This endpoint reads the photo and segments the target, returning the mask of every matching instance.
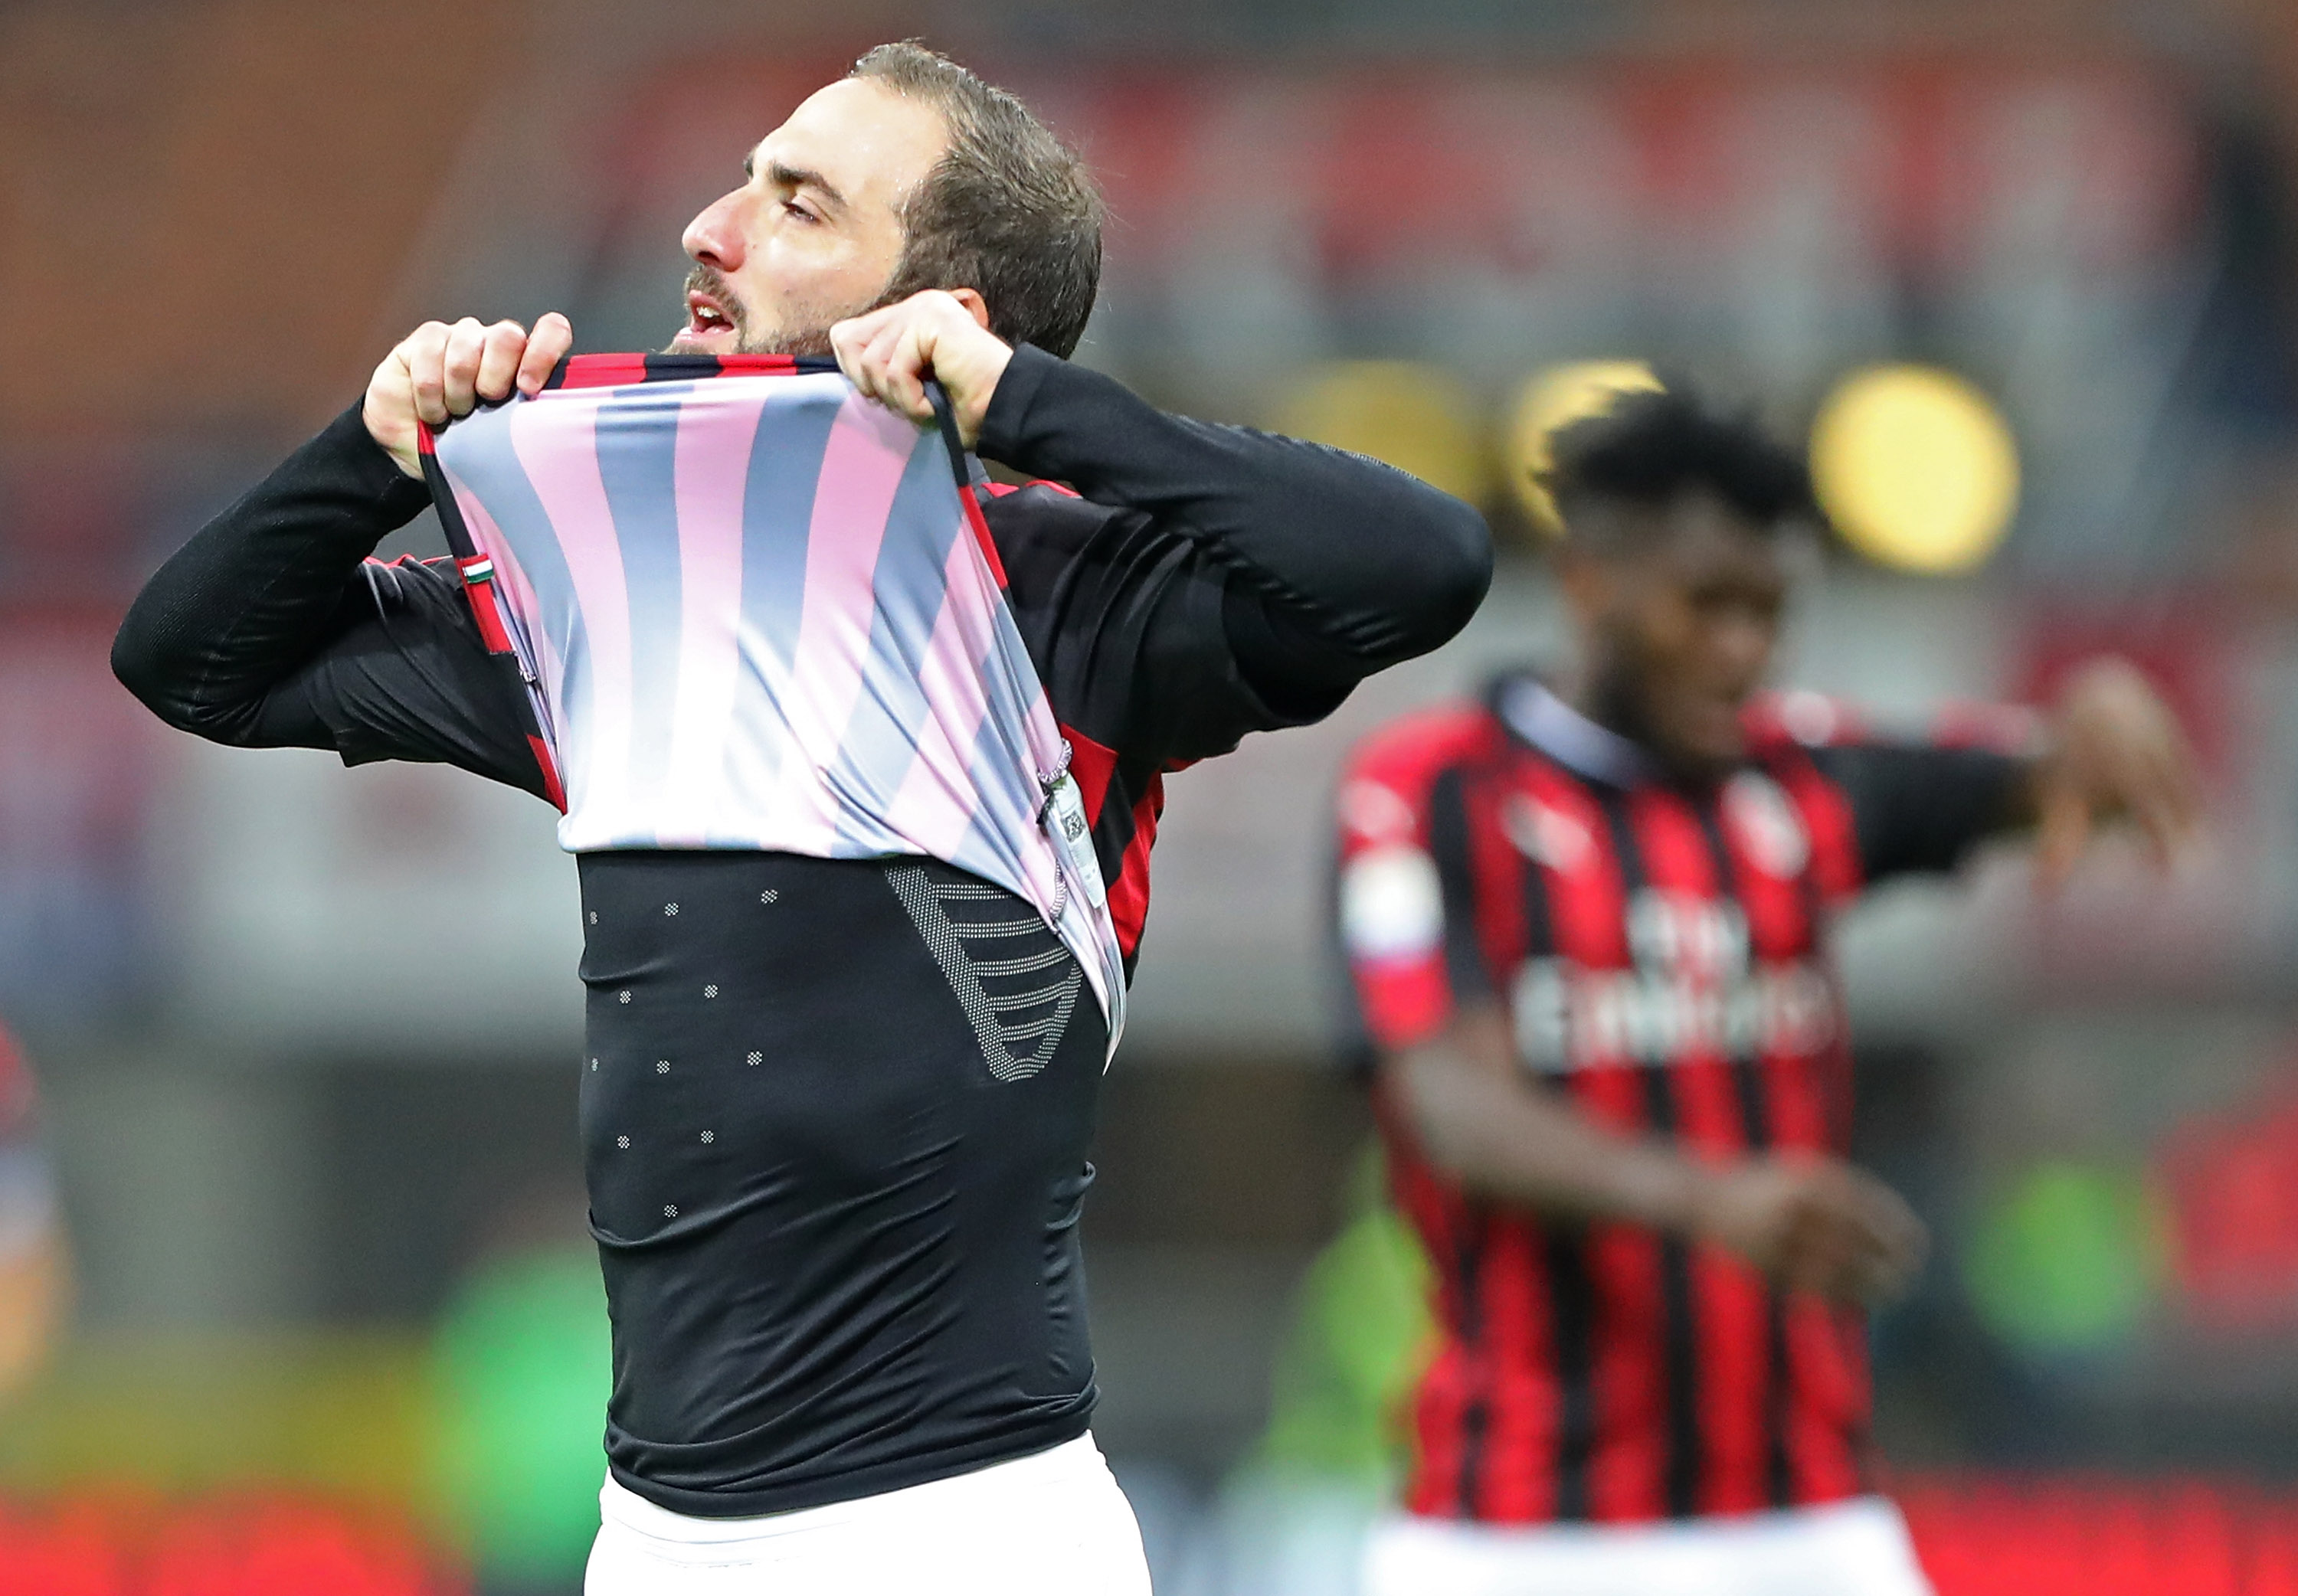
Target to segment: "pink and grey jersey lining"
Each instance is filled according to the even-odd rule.
[[[1067,765],[1063,739],[1004,594],[1004,575],[974,495],[975,471],[937,390],[940,426],[924,429],[863,398],[831,364],[781,357],[587,356],[563,361],[542,393],[485,408],[423,440],[425,469],[488,648],[516,656],[533,704],[537,748],[567,850],[740,848],[839,858],[912,856],[939,859],[1017,894],[1037,909],[1079,959],[1117,1037],[1124,998],[1121,956],[1099,883],[1047,831],[1047,786]]]

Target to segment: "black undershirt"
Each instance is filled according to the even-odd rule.
[[[1084,1161],[1104,1063],[1106,1028],[1072,957],[1022,899],[927,861],[831,861],[781,854],[632,852],[582,856],[587,1019],[580,1118],[595,1233],[617,1327],[614,1387],[606,1445],[617,1478],[660,1506],[710,1517],[786,1510],[907,1485],[1059,1443],[1084,1431],[1095,1397],[1076,1225],[1091,1170]],[[991,1056],[898,887],[943,916],[1003,1031],[1029,1030]]]

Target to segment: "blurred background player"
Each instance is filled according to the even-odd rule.
[[[58,1330],[68,1292],[67,1255],[61,1230],[53,1172],[46,1152],[37,1136],[34,1083],[21,1049],[11,1034],[0,1030],[0,1400],[4,1400],[37,1372]]]
[[[2032,748],[1892,743],[1863,737],[1822,700],[1759,700],[1789,592],[1788,539],[1814,518],[1805,467],[1748,423],[1717,418],[1685,392],[1638,393],[1558,434],[1549,486],[1562,519],[1555,567],[1575,647],[1560,671],[1501,674],[1483,700],[1398,720],[1357,751],[1340,792],[1341,925],[1356,1004],[1377,1058],[1376,1096],[1395,1197],[1429,1254],[1438,1344],[1414,1396],[1404,1510],[1372,1533],[1364,1573],[1371,1596],[1903,1594],[1927,1590],[1896,1511],[1876,1492],[1862,1307],[1901,1290],[1923,1260],[1924,1228],[1893,1191],[1850,1163],[1848,1033],[1829,949],[1830,917],[1867,885],[1900,872],[1950,870],[1986,837],[2038,822],[2043,872],[2059,876],[2087,845],[2094,816],[2129,813],[2167,859],[2194,824],[2194,782],[2178,729],[2134,670],[2102,662],[2074,678]]]

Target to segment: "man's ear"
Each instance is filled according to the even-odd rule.
[[[967,310],[979,326],[988,331],[990,325],[990,313],[986,302],[978,291],[969,287],[959,287],[948,291]]]

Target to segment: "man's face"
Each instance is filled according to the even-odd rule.
[[[1563,573],[1565,588],[1580,630],[1596,706],[1605,718],[1644,743],[1673,767],[1693,775],[1716,774],[1740,758],[1745,747],[1740,712],[1767,674],[1779,637],[1789,583],[1775,539],[1709,494],[1689,494],[1663,508],[1602,506],[1590,513],[1633,518],[1641,524],[1622,527],[1617,553],[1569,552]]]
[[[828,331],[836,322],[874,307],[892,277],[903,249],[902,205],[944,153],[947,136],[938,113],[867,79],[848,79],[822,88],[756,146],[746,162],[746,183],[707,207],[688,227],[682,243],[696,264],[686,285],[687,321],[669,347],[673,352],[828,354]]]

